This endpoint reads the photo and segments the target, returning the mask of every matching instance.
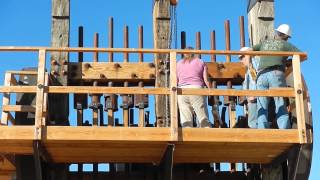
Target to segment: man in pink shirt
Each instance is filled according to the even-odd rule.
[[[184,58],[177,62],[177,77],[178,87],[183,88],[202,88],[206,87],[211,88],[209,83],[208,78],[207,68],[204,62],[193,54],[184,54]],[[197,117],[197,124],[201,127],[212,127],[208,119],[208,111],[206,99],[206,96],[194,95],[178,95],[178,104],[180,112],[180,118],[182,127],[193,127],[193,110]],[[191,46],[186,49],[193,49]]]

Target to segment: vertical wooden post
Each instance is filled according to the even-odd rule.
[[[39,140],[41,139],[41,130],[43,114],[43,110],[44,108],[43,103],[44,99],[45,71],[45,70],[46,50],[43,49],[39,50],[39,55],[38,70],[37,83],[36,102],[35,122],[35,126],[34,139]]]
[[[153,9],[153,24],[154,46],[155,49],[166,49],[170,47],[170,39],[169,41],[171,25],[170,20],[171,20],[170,7],[170,0],[162,0],[160,1],[155,1]],[[168,125],[168,122],[166,122],[169,118],[167,114],[167,109],[166,109],[169,105],[165,95],[155,95],[155,109],[157,125],[158,127],[162,127]],[[164,73],[166,69],[165,62],[168,58],[168,54],[155,54],[156,75],[156,79],[155,86],[158,87],[164,87],[168,84],[167,78],[165,73]]]
[[[170,123],[171,131],[171,140],[173,141],[177,141],[178,139],[178,118],[177,99],[177,85],[176,66],[176,52],[170,52],[170,118],[171,116],[170,120],[171,124]]]
[[[273,38],[274,26],[274,0],[249,0],[248,3],[248,10],[247,8],[248,16],[248,27],[250,38],[250,44],[251,46],[257,44],[263,40],[266,39],[271,39]]]
[[[11,112],[6,112],[2,111],[1,120],[0,126],[1,125],[8,125],[9,113]],[[11,80],[12,74],[7,72],[5,73],[4,86],[10,86],[11,84]],[[10,103],[10,93],[3,93],[3,99],[2,106],[7,105],[11,104]]]
[[[69,45],[70,16],[70,0],[52,0],[52,14],[51,37],[51,47],[68,47]],[[54,112],[49,114],[50,116],[50,120],[55,122],[58,125],[64,125],[68,124],[69,108],[69,94],[49,94],[49,101],[50,103],[48,112]],[[68,84],[68,70],[69,52],[51,52],[51,59],[50,57],[51,62],[57,62],[52,64],[56,64],[51,66],[50,72],[55,72],[55,75],[51,77],[52,81],[52,85],[58,86],[60,85],[64,86]],[[58,112],[60,113],[53,113]]]
[[[298,55],[294,55],[293,58],[292,62],[293,64],[293,75],[294,83],[295,99],[296,111],[297,119],[297,123],[299,134],[300,143],[307,143],[306,130],[305,112],[304,110],[303,91],[303,86],[301,77],[300,60],[300,56]]]

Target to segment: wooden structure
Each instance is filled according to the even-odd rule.
[[[300,62],[306,58],[306,54],[298,52],[250,52],[203,50],[140,49],[116,48],[81,48],[27,47],[0,47],[0,51],[30,51],[39,53],[39,64],[37,72],[7,72],[5,86],[0,87],[0,92],[5,93],[3,116],[8,118],[1,120],[4,125],[0,126],[0,150],[2,154],[28,155],[32,154],[40,161],[55,163],[83,163],[87,162],[98,163],[106,162],[113,163],[145,163],[162,164],[167,161],[172,161],[173,164],[186,163],[239,162],[268,164],[273,162],[286,151],[299,144],[307,144],[312,142],[312,133],[305,125],[305,115],[303,99],[303,93],[300,69]],[[154,84],[146,88],[128,87],[103,87],[81,86],[54,86],[46,84],[45,61],[46,54],[52,52],[63,52],[136,53],[170,53],[171,71],[175,71],[175,63],[177,54],[188,53],[230,55],[244,54],[257,55],[277,55],[286,56],[293,55],[293,68],[294,86],[290,88],[271,89],[267,91],[224,89],[185,89],[176,87],[175,74],[170,74],[170,88],[164,88],[154,87]],[[45,102],[49,94],[67,94],[65,93],[86,94],[129,94],[170,95],[170,112],[171,122],[169,127],[99,127],[95,126],[91,127],[81,126],[74,127],[62,126],[47,126],[47,120],[48,114]],[[297,115],[298,128],[289,130],[267,129],[262,130],[248,129],[242,129],[214,128],[206,129],[190,128],[186,129],[178,128],[177,109],[177,95],[186,95],[188,94],[230,96],[281,96],[294,98]],[[10,105],[8,99],[12,93],[36,93],[36,106],[20,105]],[[27,112],[35,112],[35,124],[30,126],[7,125],[9,120],[12,124],[16,123],[11,112]],[[22,86],[14,75],[24,75],[29,74],[37,76],[37,86]],[[136,66],[155,73],[154,67],[141,65],[141,64],[131,64],[130,70],[133,74]],[[124,67],[122,63],[110,63],[100,63],[100,68],[114,67],[112,68]],[[115,82],[123,80],[123,75],[117,76],[110,71],[109,75]],[[144,75],[138,75],[127,79],[145,81]],[[225,79],[223,72],[222,75],[212,78]],[[87,71],[88,75],[93,76],[96,72]],[[93,68],[96,66],[90,64],[84,67]],[[209,67],[215,66],[213,61]],[[36,166],[41,169],[39,162]]]
[[[138,27],[138,48],[129,48],[129,26],[123,28],[123,48],[113,48],[113,18],[109,18],[108,48],[99,48],[99,34],[95,33],[93,40],[93,48],[83,48],[83,27],[79,27],[78,47],[69,47],[69,34],[70,4],[69,0],[52,0],[52,47],[0,47],[0,52],[31,52],[38,53],[38,67],[32,70],[14,71],[6,71],[4,85],[0,89],[3,97],[0,133],[0,178],[9,178],[15,174],[19,180],[62,179],[203,179],[210,177],[217,179],[254,179],[254,173],[246,173],[244,169],[249,169],[249,164],[261,164],[264,170],[275,173],[273,166],[277,166],[285,161],[298,164],[286,167],[298,169],[299,159],[291,159],[299,149],[312,147],[312,117],[307,105],[309,101],[306,86],[301,76],[300,63],[308,57],[304,52],[247,52],[231,51],[230,42],[230,22],[225,20],[225,30],[226,50],[216,50],[215,31],[211,31],[211,50],[201,50],[201,32],[196,33],[196,50],[183,50],[186,46],[186,32],[181,32],[181,49],[170,49],[172,25],[171,5],[177,5],[178,0],[156,0],[153,5],[154,49],[143,49],[143,26]],[[236,111],[237,104],[236,97],[249,96],[288,97],[290,104],[290,110],[296,125],[293,129],[284,130],[274,129],[248,129],[238,123]],[[242,85],[245,69],[239,62],[231,62],[231,56],[248,54],[254,56],[264,55],[293,56],[293,66],[287,68],[287,81],[290,87],[265,90],[236,90],[231,87]],[[210,79],[214,85],[212,89],[187,89],[177,88],[175,71],[177,56],[186,53],[193,53],[199,55],[211,55],[211,61],[207,63]],[[209,101],[214,118],[214,128],[203,129],[193,128],[181,128],[179,124],[177,101],[177,95],[202,95],[215,97]],[[273,29],[273,1],[249,1],[249,15],[250,43],[257,43]],[[77,114],[77,126],[68,126],[69,106],[69,97],[72,93],[74,97],[74,108]],[[244,19],[240,16],[240,47],[245,46]],[[219,97],[224,97],[224,108],[228,109],[228,119],[224,118],[225,113],[219,113],[220,105]],[[149,96],[155,96],[155,114],[149,115],[147,108],[154,105],[149,103]],[[229,172],[220,172],[220,162],[232,163]],[[109,163],[109,172],[99,172],[98,163]],[[93,62],[83,62],[83,53],[93,53]],[[83,163],[93,163],[93,172],[83,172]],[[85,111],[89,107],[92,112],[92,123],[85,121]],[[114,53],[124,54],[123,62],[113,62]],[[78,62],[69,62],[69,53],[78,53]],[[99,62],[99,56],[102,52],[108,54],[108,62]],[[68,171],[68,164],[78,164],[78,172]],[[144,54],[153,54],[155,59],[151,62],[144,60]],[[216,55],[224,55],[227,62],[216,62]],[[263,32],[259,31],[261,24],[266,25],[272,29]],[[138,54],[138,60],[133,62],[128,56],[132,53]],[[248,163],[248,168],[238,169],[236,163]],[[50,55],[50,71],[46,72],[46,58]],[[12,94],[23,97],[16,100],[16,104],[12,104]],[[120,108],[122,113],[121,120],[114,115]],[[288,170],[290,174],[299,175],[296,171]],[[134,116],[134,109],[138,110],[138,116]],[[150,122],[150,118],[155,119],[155,124]],[[215,164],[214,169],[208,166],[213,163]],[[273,178],[264,176],[266,180]],[[227,85],[227,89],[221,87]],[[261,9],[269,12],[264,13]]]

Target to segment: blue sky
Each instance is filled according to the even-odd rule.
[[[70,46],[77,46],[77,29],[79,25],[83,25],[85,29],[85,46],[90,47],[93,43],[93,35],[96,31],[100,33],[100,45],[105,47],[107,43],[107,21],[110,16],[114,16],[114,23],[115,47],[122,47],[122,32],[124,25],[128,25],[130,34],[130,47],[137,47],[137,31],[138,25],[144,25],[144,46],[151,49],[153,45],[152,38],[152,1],[140,0],[131,1],[127,0],[106,0],[80,1],[71,1]],[[319,122],[317,118],[320,116],[319,105],[319,95],[318,91],[320,87],[316,73],[320,67],[319,57],[320,25],[318,20],[320,17],[320,1],[314,0],[303,1],[297,0],[276,0],[275,5],[275,26],[283,23],[287,23],[291,25],[293,32],[291,42],[295,44],[300,49],[308,53],[308,61],[304,62],[302,66],[302,71],[307,82],[311,97],[314,121],[314,151],[312,169],[310,179],[313,180],[320,176],[320,159],[319,155],[320,149],[319,140]],[[177,17],[178,33],[183,30],[187,32],[187,43],[191,45],[195,44],[195,33],[199,30],[202,34],[202,49],[209,49],[209,32],[216,29],[217,43],[217,49],[224,49],[224,20],[229,19],[231,23],[231,47],[234,51],[239,49],[238,17],[244,15],[246,24],[246,0],[215,1],[209,0],[180,0],[177,10]],[[51,32],[51,0],[1,0],[0,7],[0,46],[50,46]],[[3,77],[5,70],[18,70],[24,67],[29,67],[37,65],[35,59],[38,55],[30,53],[21,53],[17,54],[7,53],[0,53],[0,58],[2,62],[0,68],[0,83],[3,83]],[[70,56],[72,62],[76,60],[75,55]],[[101,61],[106,61],[106,56],[101,56]],[[85,59],[90,60],[91,55],[86,55]],[[119,61],[122,56],[115,56]],[[221,56],[217,59],[223,59]],[[246,40],[248,44],[248,38]]]

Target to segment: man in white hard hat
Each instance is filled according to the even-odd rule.
[[[257,83],[257,89],[261,90],[265,90],[271,87],[286,87],[285,76],[285,63],[288,57],[280,56],[260,56],[259,64],[257,68],[258,72]],[[286,24],[281,24],[275,31],[275,39],[265,40],[258,44],[253,46],[253,51],[301,51],[293,45],[286,41],[292,36],[290,27]],[[289,120],[289,117],[287,109],[286,104],[283,97],[274,97],[277,123],[279,129],[287,129],[291,128],[291,124]],[[265,97],[257,97],[258,119],[258,128],[269,128],[268,117],[268,108],[269,98]]]
[[[246,90],[256,90],[256,76],[257,78],[256,69],[258,64],[257,59],[253,59],[250,55],[239,55],[238,57],[240,61],[247,69],[243,83],[243,89]],[[251,128],[257,128],[258,123],[257,122],[257,110],[256,97],[249,96],[248,98],[247,96],[247,100],[248,120],[248,126]],[[243,47],[239,50],[242,51],[250,51],[253,49],[248,47]]]

